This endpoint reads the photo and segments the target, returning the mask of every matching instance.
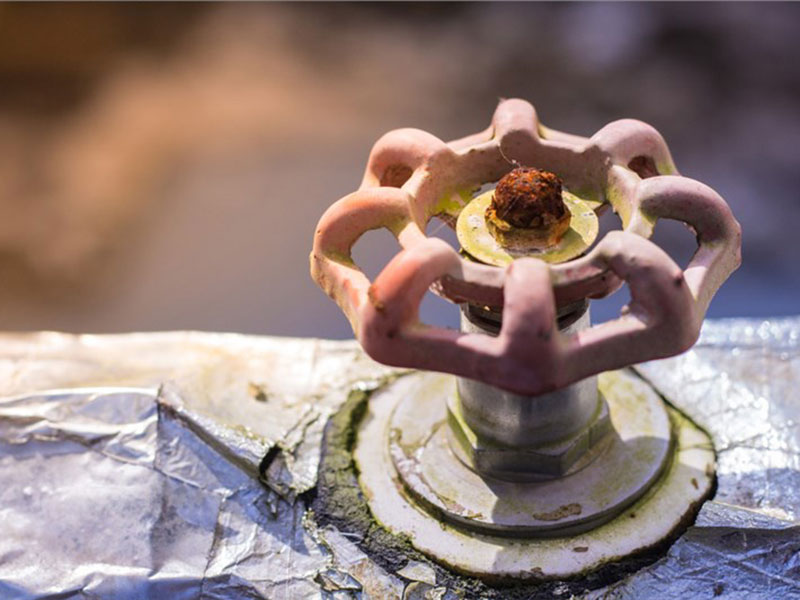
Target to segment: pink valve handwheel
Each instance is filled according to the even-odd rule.
[[[664,140],[654,128],[637,120],[614,121],[589,138],[557,132],[540,125],[534,106],[520,99],[501,100],[487,131],[447,143],[419,129],[400,129],[385,134],[373,147],[360,189],[331,205],[317,225],[311,257],[311,275],[346,314],[359,341],[371,358],[389,365],[450,373],[487,383],[518,394],[535,395],[557,389],[597,373],[682,352],[696,342],[706,309],[719,286],[740,265],[741,229],[724,200],[707,185],[678,175]],[[586,255],[557,265],[534,258],[520,258],[505,268],[469,261],[440,239],[425,237],[426,225],[435,216],[451,223],[481,185],[496,181],[518,164],[556,172],[566,187],[596,201],[597,208],[609,203],[622,220],[622,231],[609,232]],[[448,300],[503,309],[502,327],[497,337],[430,326],[419,321],[419,304],[430,287]],[[556,328],[557,308],[585,298],[602,297],[618,289],[624,280],[629,286],[632,301],[619,318],[567,336]],[[354,262],[350,250],[366,231],[383,227],[394,233],[402,249],[371,283]],[[697,236],[697,249],[685,271],[649,239],[659,217],[685,222]]]

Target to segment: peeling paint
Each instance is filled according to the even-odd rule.
[[[564,505],[553,511],[546,513],[534,513],[533,517],[538,520],[543,521],[558,521],[573,515],[580,515],[582,511],[581,505],[577,503],[573,503]]]

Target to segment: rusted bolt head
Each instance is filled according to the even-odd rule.
[[[501,178],[495,191],[491,206],[497,217],[518,228],[541,228],[563,219],[568,212],[562,198],[562,180],[553,173],[533,168],[516,168]]]
[[[521,167],[513,170],[500,179],[485,215],[490,231],[501,243],[512,245],[525,238],[535,246],[548,246],[557,243],[569,227],[571,216],[562,198],[562,181],[558,176],[550,172],[533,168]]]

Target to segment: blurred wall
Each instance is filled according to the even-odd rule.
[[[371,144],[387,130],[405,126],[421,127],[447,140],[486,128],[498,97],[523,97],[534,103],[545,125],[588,136],[609,121],[624,117],[640,118],[661,130],[682,173],[711,185],[727,199],[744,228],[744,264],[713,300],[710,316],[768,316],[800,313],[800,269],[793,240],[800,225],[798,142],[800,138],[800,4],[450,4],[400,5],[0,4],[0,330],[50,329],[94,332],[169,329],[201,329],[328,337],[350,337],[347,321],[308,277],[308,254],[315,222],[330,203],[357,188]],[[375,273],[395,251],[391,237],[373,234],[355,249],[367,272]],[[681,225],[665,223],[657,228],[657,240],[684,263],[693,238]],[[425,302],[425,317],[455,326],[456,310],[439,299]],[[594,313],[600,321],[612,317],[624,301],[623,296],[596,303]]]

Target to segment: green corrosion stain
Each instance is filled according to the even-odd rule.
[[[403,568],[415,551],[407,539],[390,533],[378,524],[372,516],[365,497],[358,483],[358,473],[352,454],[358,426],[366,412],[368,400],[375,390],[353,389],[343,407],[328,422],[325,429],[317,485],[313,499],[310,504],[317,522],[321,526],[332,525],[344,532],[356,534],[362,540],[359,545],[384,568],[393,572]],[[414,560],[420,560],[419,556],[414,556]]]
[[[457,217],[464,207],[472,200],[473,194],[473,189],[466,188],[447,194],[440,198],[433,208],[432,215],[438,215],[445,214],[453,217]]]

